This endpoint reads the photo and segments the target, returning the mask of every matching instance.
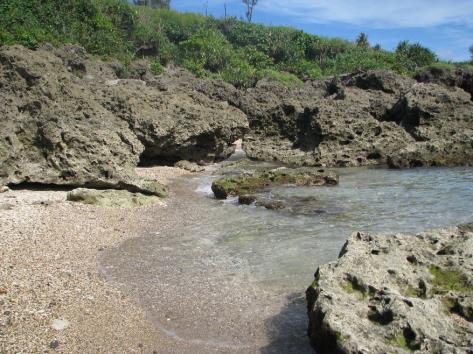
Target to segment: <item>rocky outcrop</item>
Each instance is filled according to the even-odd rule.
[[[459,68],[453,69],[446,67],[437,66],[433,66],[421,71],[416,74],[415,78],[418,82],[429,83],[433,83],[441,85],[448,87],[457,87],[462,89],[467,92],[471,95],[471,99],[473,100],[473,74],[470,70]]]
[[[182,159],[206,162],[223,159],[230,155],[234,149],[233,142],[241,138],[248,128],[246,116],[240,111],[224,102],[215,101],[202,94],[169,93],[152,86],[141,80],[119,79],[120,66],[115,63],[106,63],[88,58],[82,47],[68,46],[58,49],[46,46],[41,50],[33,51],[18,46],[0,48],[0,115],[2,119],[2,128],[0,132],[0,185],[30,183],[123,189],[151,194],[164,195],[162,186],[137,179],[133,169],[140,163],[173,163]]]
[[[408,145],[402,149],[393,153],[389,156],[388,163],[391,167],[440,166],[473,165],[473,105],[467,92],[458,88],[447,88],[434,84],[419,84],[413,86],[409,92],[402,97],[385,117],[386,120],[394,121],[413,137],[417,143]]]
[[[243,147],[249,157],[258,160],[277,161],[294,166],[357,166],[389,163],[391,167],[458,165],[472,165],[473,135],[473,103],[468,90],[472,78],[463,71],[449,81],[441,75],[419,76],[418,80],[432,83],[422,83],[384,71],[372,71],[344,76],[338,79],[307,81],[303,87],[290,89],[270,80],[261,80],[254,88],[239,90],[224,82],[197,78],[186,70],[170,67],[160,76],[153,75],[145,61],[136,61],[125,70],[122,64],[90,58],[81,47],[69,45],[58,48],[44,45],[40,50],[32,51],[19,46],[5,46],[0,49],[0,100],[5,103],[0,106],[3,125],[0,135],[0,184],[37,183],[103,188],[124,188],[134,192],[150,193],[135,176],[133,168],[139,164],[173,164],[184,159],[202,164],[225,159],[234,151],[234,142],[244,136]]]
[[[246,114],[249,120],[250,128],[243,141],[243,147],[249,158],[266,161],[277,161],[294,166],[358,166],[390,163],[393,167],[425,165],[438,165],[469,164],[473,114],[473,104],[468,101],[464,85],[455,85],[462,88],[447,87],[440,83],[424,84],[391,72],[376,70],[347,75],[338,79],[307,81],[303,87],[287,88],[274,81],[260,80],[254,88],[239,90],[224,82],[197,79],[183,69],[172,69],[155,80],[154,85],[170,92],[199,92],[214,100],[226,101]],[[425,102],[417,102],[434,118],[427,124],[423,121],[412,121],[411,116],[417,108],[399,109],[421,92],[425,92]],[[425,157],[414,162],[412,154]]]
[[[313,347],[320,353],[407,353],[418,350],[427,353],[471,353],[473,349],[473,224],[448,229],[429,231],[415,235],[373,235],[362,233],[354,233],[343,247],[338,260],[320,267],[316,272],[314,283],[307,289],[308,312],[310,322],[308,331]]]
[[[233,177],[224,177],[213,182],[211,187],[214,194],[217,199],[225,199],[229,196],[239,196],[241,204],[250,204],[249,200],[253,199],[250,195],[262,190],[273,186],[284,185],[309,186],[338,185],[338,175],[334,172],[321,169],[305,168],[292,169],[286,168],[278,168],[260,171],[246,172],[245,174]]]

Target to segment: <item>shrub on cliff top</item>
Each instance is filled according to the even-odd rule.
[[[402,74],[411,75],[420,67],[437,62],[436,54],[419,44],[401,43],[395,52],[370,48],[363,36],[357,43],[337,38],[327,38],[309,34],[293,28],[249,23],[233,18],[218,19],[190,13],[180,13],[166,9],[153,9],[148,7],[131,5],[125,0],[29,0],[2,0],[0,4],[0,45],[18,43],[33,48],[44,42],[49,42],[55,45],[66,43],[76,43],[85,47],[88,52],[101,56],[112,57],[128,62],[135,57],[145,57],[164,65],[171,62],[184,66],[199,76],[222,78],[236,85],[245,87],[253,85],[257,79],[265,75],[278,78],[283,83],[291,85],[296,81],[288,73],[302,79],[338,75],[358,70],[375,69],[390,69]]]

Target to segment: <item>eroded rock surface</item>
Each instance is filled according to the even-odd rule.
[[[316,272],[314,283],[307,289],[308,311],[310,323],[308,332],[313,346],[320,353],[407,353],[413,351],[428,353],[472,353],[473,346],[473,224],[448,229],[429,231],[415,235],[375,235],[356,233],[352,235],[344,246],[337,261],[320,267]]]
[[[5,46],[0,49],[0,112],[2,127],[0,133],[0,185],[31,183],[122,189],[150,194],[162,195],[159,187],[137,179],[133,169],[140,163],[165,163],[186,160],[209,162],[226,158],[233,152],[233,142],[241,138],[248,128],[246,116],[240,111],[224,102],[215,101],[202,94],[172,93],[163,91],[140,79],[121,79],[119,75],[122,69],[118,63],[107,63],[88,57],[82,48],[75,46],[65,46],[59,50],[46,45],[41,50],[32,51],[20,46]],[[145,73],[142,78],[149,79],[149,73]],[[141,72],[138,64],[135,71]]]
[[[239,90],[224,82],[197,79],[183,69],[172,69],[155,80],[153,84],[170,92],[199,92],[214,100],[226,101],[246,114],[250,124],[250,131],[244,136],[243,147],[249,158],[267,161],[278,161],[286,164],[300,166],[358,166],[391,163],[392,167],[409,167],[419,165],[468,165],[472,159],[473,109],[467,84],[453,84],[449,86],[440,81],[428,80],[424,83],[386,71],[376,70],[344,76],[339,79],[306,81],[302,88],[286,88],[276,82],[264,79],[258,82],[254,88]],[[412,115],[421,115],[423,119],[413,120]],[[461,81],[469,82],[466,73]],[[424,158],[415,159],[414,154]],[[407,104],[407,109],[400,109]]]

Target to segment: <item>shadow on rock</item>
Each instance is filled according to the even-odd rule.
[[[294,293],[287,296],[288,301],[286,305],[279,314],[272,317],[266,321],[266,327],[268,335],[271,339],[271,343],[265,347],[261,349],[261,353],[267,354],[284,353],[311,354],[315,353],[311,347],[307,333],[308,322],[306,302],[304,294],[300,293]]]

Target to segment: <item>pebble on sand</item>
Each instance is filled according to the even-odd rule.
[[[69,325],[69,323],[67,320],[61,319],[55,319],[52,323],[52,328],[59,331],[62,330],[66,329]]]

